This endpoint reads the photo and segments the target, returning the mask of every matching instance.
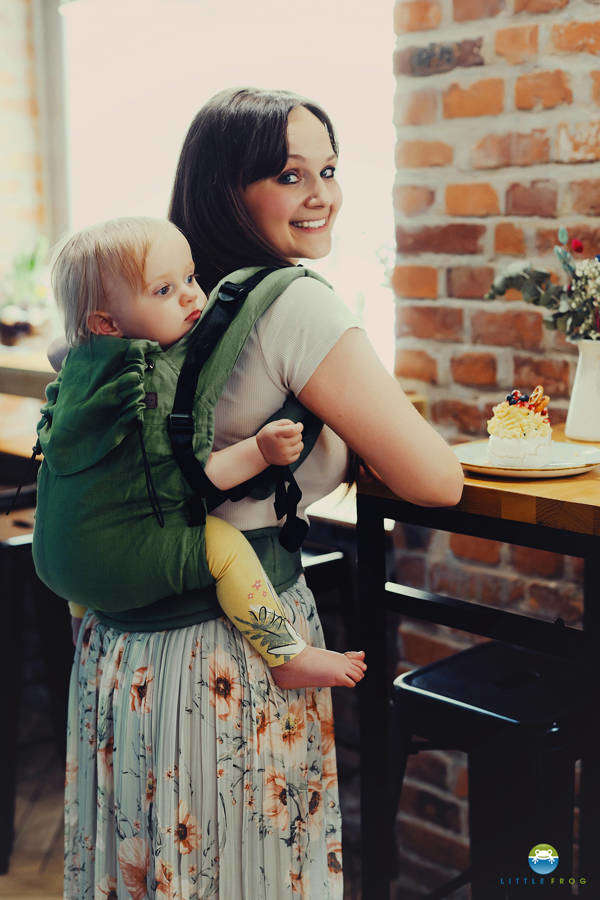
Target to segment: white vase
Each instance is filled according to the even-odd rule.
[[[571,395],[565,429],[566,437],[576,440],[600,442],[600,341],[595,341],[588,339],[577,340],[579,356],[573,388]]]

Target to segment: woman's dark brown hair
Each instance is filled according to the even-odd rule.
[[[292,92],[244,88],[222,90],[204,105],[193,120],[184,142],[177,167],[168,218],[184,233],[189,241],[200,285],[207,294],[225,274],[245,266],[286,266],[290,263],[259,233],[243,202],[242,191],[252,182],[277,175],[284,169],[287,159],[287,123],[290,110],[303,105],[327,127],[333,151],[337,153],[338,148],[331,120],[319,106]]]

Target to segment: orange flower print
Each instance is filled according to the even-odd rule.
[[[103,747],[99,747],[97,751],[97,756],[99,757],[102,770],[105,776],[110,776],[112,772],[113,767],[114,739],[112,735]]]
[[[227,719],[233,713],[237,712],[241,702],[242,691],[238,673],[234,665],[223,662],[218,664],[213,660],[209,667],[210,677],[209,675],[210,702],[215,707],[217,715],[220,719]]]
[[[107,874],[96,884],[95,891],[95,900],[103,900],[104,896],[110,900],[117,900],[118,896],[117,891],[117,883],[116,878]]]
[[[154,800],[157,782],[152,770],[149,770],[146,778],[145,797],[144,806],[146,810]]]
[[[335,756],[333,753],[332,757],[323,761],[322,776],[322,781],[325,789],[334,789],[337,783],[337,768]]]
[[[327,860],[329,872],[341,880],[343,870],[342,867],[342,848],[341,843],[334,841],[330,841],[327,845]]]
[[[159,857],[155,865],[155,896],[162,895],[171,900],[173,897],[173,887],[172,883],[173,877],[173,867],[171,864]]]
[[[298,872],[291,870],[290,873],[290,878],[292,890],[292,893],[297,893],[301,895],[301,896],[305,896],[304,880],[302,871]]]
[[[153,672],[151,667],[141,667],[135,670],[130,690],[131,711],[147,713],[151,712],[152,698],[152,692]]]
[[[292,753],[295,749],[299,749],[303,743],[304,739],[305,723],[303,712],[303,706],[300,700],[289,704],[287,711],[282,717],[281,722],[282,739],[287,750]]]
[[[324,757],[330,753],[335,752],[335,741],[333,717],[331,707],[327,711],[327,715],[321,715],[320,723],[321,729],[321,752]]]
[[[260,746],[262,737],[270,726],[271,722],[269,711],[264,708],[256,710],[255,720],[256,726],[256,734],[257,754],[260,755]]]
[[[308,786],[308,808],[309,830],[312,836],[320,833],[323,825],[323,805],[322,786],[320,780],[314,779],[310,779]]]
[[[123,840],[119,846],[118,855],[119,864],[123,881],[130,895],[133,900],[144,900],[148,897],[147,886],[147,877],[149,865],[149,848],[147,842],[139,837],[131,837]]]
[[[78,770],[78,763],[73,759],[67,758],[65,774],[65,786],[73,783],[76,781],[76,777]]]
[[[285,774],[269,766],[265,771],[265,787],[264,810],[267,816],[273,820],[273,824],[282,832],[287,832],[289,828],[289,816],[287,786]]]
[[[201,835],[198,829],[198,822],[182,804],[179,804],[178,811],[178,820],[173,829],[167,829],[173,833],[176,844],[181,855],[186,855],[199,846],[201,839]]]

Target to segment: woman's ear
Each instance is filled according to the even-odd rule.
[[[95,311],[87,315],[87,326],[90,332],[99,335],[110,335],[118,337],[123,337],[123,333],[111,314],[103,311]]]

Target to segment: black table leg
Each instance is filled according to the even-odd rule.
[[[371,900],[388,900],[394,836],[392,824],[394,812],[390,808],[390,690],[384,602],[385,570],[385,536],[383,519],[371,506],[369,499],[359,497],[357,537],[358,555],[358,609],[360,644],[365,650],[368,672],[359,689],[360,730],[362,888],[362,896]]]
[[[600,855],[598,851],[600,844],[600,722],[599,718],[600,700],[600,674],[598,654],[600,635],[600,555],[586,557],[584,571],[584,613],[583,624],[586,637],[586,669],[592,700],[586,723],[589,748],[582,761],[580,800],[580,858],[579,873],[590,879],[591,891],[596,896],[600,888]]]

